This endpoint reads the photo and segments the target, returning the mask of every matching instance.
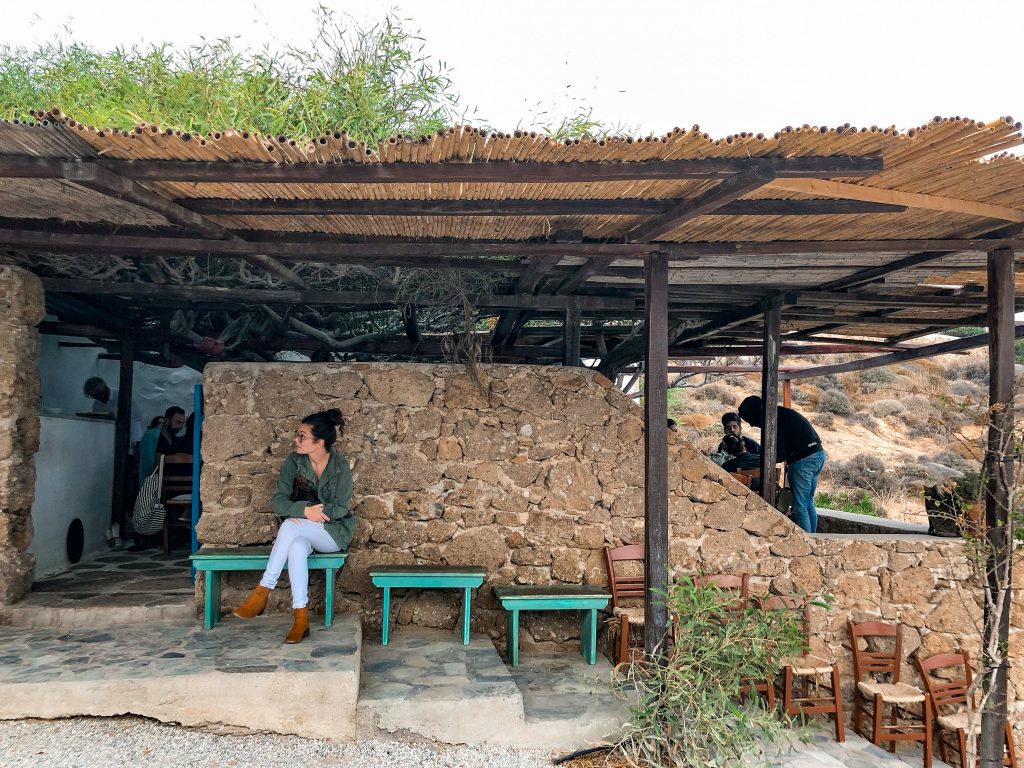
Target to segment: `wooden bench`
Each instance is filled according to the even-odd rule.
[[[507,612],[507,653],[512,665],[518,667],[518,635],[520,611],[559,610],[573,610],[581,612],[580,636],[580,652],[591,666],[596,663],[597,612],[605,608],[612,597],[604,588],[597,587],[562,585],[539,585],[535,586],[494,586],[494,594]]]
[[[204,629],[210,630],[220,621],[221,595],[221,572],[264,570],[268,563],[271,547],[246,547],[221,549],[203,548],[190,556],[195,571],[205,573]],[[331,626],[333,622],[335,576],[346,560],[347,553],[314,553],[308,557],[307,563],[310,570],[324,570],[326,582],[325,595],[325,626]]]
[[[391,588],[412,588],[463,589],[462,641],[465,646],[469,643],[471,600],[471,591],[481,585],[486,574],[486,570],[478,566],[451,567],[445,566],[411,565],[394,565],[392,566],[376,566],[370,569],[369,575],[374,585],[383,589],[382,645],[388,645],[389,634],[390,592]]]

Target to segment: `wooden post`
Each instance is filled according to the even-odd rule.
[[[644,600],[644,650],[650,655],[663,648],[667,630],[668,616],[665,596],[668,589],[668,434],[667,429],[668,275],[668,260],[665,254],[650,257],[646,264],[645,295],[646,332],[644,365],[645,459],[645,570],[647,589]]]
[[[122,341],[119,371],[119,390],[116,410],[112,496],[111,523],[119,525],[119,535],[123,536],[128,502],[129,454],[131,430],[131,411],[133,380],[134,350],[134,340],[126,336]]]
[[[983,713],[979,747],[981,768],[996,768],[1002,765],[1005,725],[1008,716],[1007,701],[1008,665],[1006,657],[1010,620],[1013,544],[1008,535],[1010,492],[1014,472],[1013,415],[1014,351],[1014,252],[1010,249],[997,249],[988,254],[988,312],[990,373],[988,442],[985,463],[987,478],[985,505],[988,547],[985,612],[983,626],[982,669],[996,667],[994,674],[987,675],[983,683],[984,689],[991,694]],[[998,659],[989,658],[986,649],[1000,647]]]
[[[772,300],[764,300],[764,330],[762,352],[762,384],[761,393],[763,409],[762,413],[761,496],[768,503],[775,507],[776,501],[776,491],[775,472],[777,452],[777,442],[779,391],[779,359],[781,311],[779,303]]]
[[[789,378],[782,381],[782,403],[784,407],[791,408],[792,406],[792,382]]]
[[[578,304],[574,302],[564,310],[564,342],[563,365],[577,367],[581,366],[580,346],[581,340],[581,312]]]

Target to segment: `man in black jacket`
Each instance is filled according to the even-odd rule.
[[[817,527],[817,516],[814,499],[818,479],[823,469],[826,457],[820,438],[808,420],[793,409],[778,406],[777,459],[787,464],[787,474],[793,497],[791,516],[794,522],[804,530],[813,533]],[[744,399],[738,410],[742,419],[756,427],[762,427],[762,401],[760,397],[751,396]]]

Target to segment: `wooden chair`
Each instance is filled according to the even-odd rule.
[[[698,576],[693,579],[694,585],[698,587],[714,587],[722,591],[722,622],[727,623],[732,616],[745,610],[750,607],[749,590],[749,574],[738,575],[718,573]],[[750,680],[740,688],[741,697],[752,695],[760,695],[764,697],[769,708],[774,708],[775,704],[774,686],[770,680]]]
[[[801,623],[804,642],[804,650],[801,656],[780,660],[783,679],[783,708],[788,715],[801,715],[822,714],[831,715],[835,722],[836,742],[845,742],[845,736],[838,665],[812,653],[810,646],[810,605],[801,597],[793,595],[781,596],[771,596],[761,602],[762,609],[797,612]],[[824,676],[830,676],[830,685],[823,682]]]
[[[618,638],[615,646],[614,659],[615,664],[624,663],[629,657],[629,642],[630,626],[644,627],[644,612],[643,603],[639,606],[624,606],[620,604],[621,599],[638,598],[642,601],[646,592],[646,583],[643,569],[644,561],[644,549],[642,545],[626,545],[615,548],[604,546],[604,554],[611,594],[611,607],[613,618],[618,627]],[[624,575],[616,571],[615,564],[628,562],[639,563],[641,567],[640,575]]]
[[[166,510],[163,532],[163,546],[165,554],[169,555],[171,548],[171,529],[191,530],[193,455],[185,453],[160,455],[160,472],[161,482],[160,499]]]
[[[924,768],[932,768],[932,737],[930,700],[922,689],[900,681],[902,642],[902,625],[876,621],[857,623],[848,621],[855,676],[853,730],[879,747],[888,742],[890,752],[895,752],[897,741],[921,741],[924,752]],[[861,717],[870,713],[873,725],[872,731],[869,735],[861,730]],[[906,708],[910,705],[921,705],[921,716]],[[881,644],[893,642],[893,650],[881,650]],[[875,675],[889,677],[889,682],[877,682]],[[884,724],[886,708],[889,710],[889,724]],[[863,650],[859,645],[862,641],[867,645]]]
[[[959,768],[968,768],[966,752],[967,730],[969,724],[968,711],[977,705],[972,696],[968,697],[973,678],[967,651],[935,654],[923,659],[915,657],[914,661],[931,702],[932,710],[938,725],[938,741],[941,760],[948,763],[950,750],[957,753]],[[1011,768],[1016,768],[1015,747],[1009,722],[1007,720],[1005,736],[1005,752],[1002,763]],[[980,713],[978,713],[972,728],[976,733],[980,732]],[[945,674],[938,678],[934,673],[938,670],[944,670]],[[955,679],[950,679],[950,675],[960,675]]]

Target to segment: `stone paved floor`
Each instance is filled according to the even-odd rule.
[[[341,615],[333,628],[313,623],[310,638],[298,645],[286,645],[281,642],[291,625],[291,617],[259,618],[246,622],[228,617],[212,631],[204,631],[198,622],[187,625],[161,624],[103,629],[80,629],[63,632],[45,629],[0,628],[0,693],[5,684],[125,680],[140,677],[168,677],[209,672],[242,673],[283,671],[298,672],[353,671],[359,664],[356,619]]]
[[[123,549],[105,551],[90,556],[64,572],[35,582],[29,595],[3,611],[0,622],[23,627],[64,627],[107,626],[155,621],[190,620],[194,612],[194,592],[186,550],[179,549],[167,556],[158,548],[133,553]]]
[[[578,654],[570,652],[543,652],[521,652],[519,667],[509,667],[509,671],[521,693],[527,722],[578,720],[582,722],[594,722],[601,719],[611,722],[625,722],[629,716],[629,703],[611,694],[612,666],[604,657],[599,656],[596,664],[591,666]]]

